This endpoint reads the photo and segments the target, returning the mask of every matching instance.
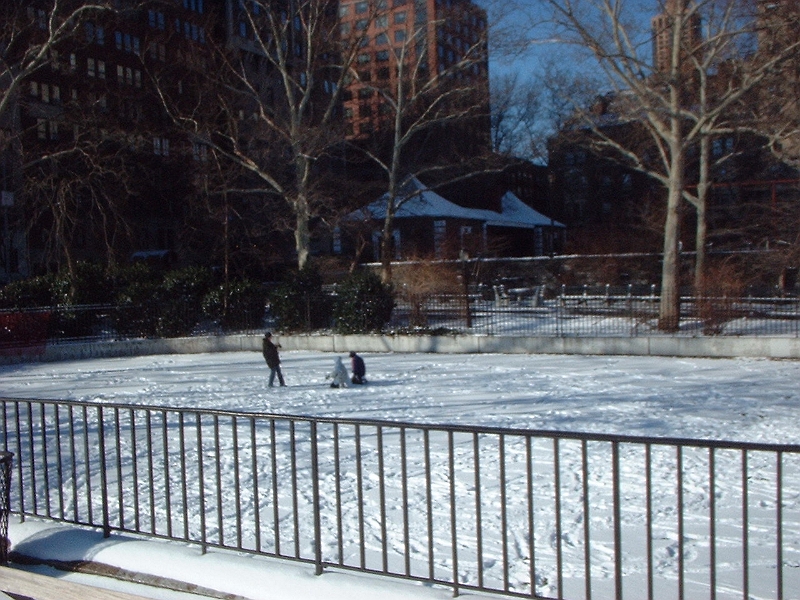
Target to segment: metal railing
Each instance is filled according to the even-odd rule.
[[[106,404],[2,399],[4,446],[16,455],[12,505],[14,513],[128,532],[311,563],[319,575],[327,568],[352,570],[448,586],[454,591],[481,590],[519,597],[584,599],[597,598],[797,598],[800,575],[800,446],[651,438],[338,419],[291,417],[280,415]]]
[[[630,337],[658,335],[687,336],[800,336],[800,297],[703,297],[683,296],[680,301],[680,326],[678,331],[659,331],[659,297],[655,287],[635,290],[631,287],[612,288],[608,286],[593,288],[586,286],[580,288],[562,288],[557,295],[545,297],[542,288],[495,289],[469,295],[435,295],[399,298],[388,328],[393,329],[445,330],[492,335],[512,335],[559,337],[587,337],[591,336]]]
[[[5,451],[0,453],[0,564],[5,565],[8,560],[8,551],[10,543],[8,536],[8,532],[11,491],[11,477],[13,453]]]

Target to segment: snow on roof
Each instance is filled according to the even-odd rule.
[[[448,200],[422,184],[417,178],[413,178],[404,188],[403,196],[407,198],[400,206],[395,214],[396,219],[427,217],[428,218],[453,218],[483,222],[490,226],[525,228],[531,229],[542,226],[564,227],[564,225],[545,216],[527,205],[511,192],[506,192],[501,201],[501,212],[484,209],[473,209],[462,207]],[[362,209],[350,214],[351,218],[366,216],[380,220],[385,219],[387,196],[385,193],[382,197]]]

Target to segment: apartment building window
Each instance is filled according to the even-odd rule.
[[[169,141],[167,138],[159,137],[153,137],[153,146],[154,154],[161,156],[169,156]]]
[[[117,81],[120,85],[124,84],[124,67],[121,65],[117,65]]]
[[[37,135],[38,139],[43,140],[47,139],[47,121],[44,119],[37,119]]]
[[[105,61],[99,60],[97,62],[97,74],[100,79],[105,79],[106,77],[106,65]]]
[[[384,14],[385,15],[380,15],[376,17],[375,22],[375,24],[377,28],[384,29],[388,27],[388,15]]]
[[[384,62],[389,60],[389,51],[387,50],[381,50],[377,52],[376,53],[376,60],[380,62]]]
[[[362,14],[367,13],[369,9],[368,2],[361,0],[363,1],[356,2],[355,7],[355,13],[358,14]]]
[[[47,103],[51,102],[50,101],[50,89],[48,84],[42,84],[41,87],[41,98],[42,102]]]
[[[339,17],[342,18],[348,16],[349,14],[350,5],[340,5],[338,13]]]
[[[405,11],[399,11],[395,13],[394,14],[394,23],[397,24],[405,24],[407,20],[407,12]]]
[[[95,77],[96,75],[96,62],[94,58],[87,58],[87,75],[90,77]]]
[[[148,25],[152,28],[162,30],[166,30],[166,18],[164,13],[159,11],[153,10],[148,10]]]
[[[39,86],[38,82],[34,81],[30,82],[30,95],[34,97],[38,97],[39,95]]]
[[[399,29],[401,30],[395,30],[394,35],[394,40],[396,43],[400,43],[405,42],[407,38],[405,30]]]
[[[388,35],[384,32],[379,34],[375,37],[375,43],[378,45],[388,45],[389,41]]]
[[[69,68],[71,72],[75,72],[77,69],[77,57],[75,53],[71,53],[69,59]]]
[[[153,42],[149,43],[149,49],[150,59],[157,60],[162,62],[166,62],[166,48],[165,44]]]
[[[208,147],[206,144],[198,143],[193,143],[193,157],[195,161],[202,162],[208,162]]]

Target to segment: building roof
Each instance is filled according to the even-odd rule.
[[[532,229],[543,226],[564,227],[564,225],[545,216],[521,201],[516,195],[509,191],[501,198],[501,212],[484,209],[473,209],[460,206],[446,199],[423,184],[417,178],[413,178],[404,188],[402,196],[409,198],[400,205],[394,219],[421,218],[444,219],[462,219],[482,222],[489,226]],[[350,214],[349,218],[365,217],[380,220],[385,219],[387,195],[386,194],[362,209]]]

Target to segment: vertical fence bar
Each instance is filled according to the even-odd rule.
[[[311,462],[312,494],[312,500],[314,508],[314,548],[315,574],[318,576],[323,573],[322,554],[321,502],[320,497],[319,472],[318,441],[317,424],[314,420],[310,422]]]
[[[119,408],[115,406],[114,411],[115,446],[116,477],[117,475],[117,495],[119,518],[119,528],[124,530],[125,526],[124,504],[123,475],[122,466],[121,443],[122,437],[121,433],[120,412]]]
[[[450,507],[451,546],[452,556],[452,574],[453,596],[456,597],[460,594],[460,584],[458,570],[458,545],[457,522],[456,490],[455,477],[455,458],[454,435],[452,430],[448,430],[448,471],[449,475]]]
[[[234,481],[234,502],[236,509],[235,527],[236,531],[236,547],[241,550],[243,537],[241,516],[242,512],[240,483],[241,485],[239,451],[238,428],[238,418],[234,415],[231,419],[232,435],[232,442]]]
[[[434,540],[433,511],[432,488],[431,456],[430,451],[430,436],[429,431],[426,427],[423,432],[423,443],[425,467],[424,467],[426,483],[426,495],[428,550],[429,578],[432,582],[435,578],[434,561]]]
[[[186,424],[184,411],[179,411],[179,444],[180,466],[181,490],[181,497],[183,509],[183,538],[188,541],[189,539],[189,523],[190,519],[189,512],[187,464],[186,459],[187,452],[185,434],[185,430]],[[197,452],[196,457],[200,460],[201,455]]]
[[[645,475],[646,497],[646,545],[647,567],[647,596],[648,600],[652,600],[654,591],[654,563],[653,540],[653,496],[652,473],[652,448],[651,444],[646,444],[645,449]]]
[[[164,508],[165,512],[167,537],[172,537],[172,504],[170,500],[171,496],[170,468],[168,436],[168,423],[167,410],[161,411],[162,427],[162,441],[163,463],[164,493]]]
[[[58,490],[58,515],[60,519],[65,519],[64,483],[64,475],[63,464],[62,445],[61,414],[60,405],[54,402],[54,422],[55,438]]]
[[[25,492],[24,494],[26,480],[23,476],[22,429],[22,425],[20,411],[20,402],[14,402],[15,412],[16,453],[15,451],[17,467],[17,478],[18,494],[20,509],[20,514],[24,517],[26,513]],[[77,515],[75,520],[77,521]]]
[[[79,513],[78,506],[78,484],[76,447],[75,443],[76,435],[74,421],[74,408],[71,403],[68,407],[68,431],[70,439],[69,443],[70,461],[72,488],[72,504],[73,520],[77,522]]]
[[[207,550],[207,528],[206,517],[205,494],[204,455],[204,447],[202,429],[202,415],[198,412],[195,417],[196,429],[196,436],[198,463],[198,498],[200,513],[200,538],[202,553],[205,554]]]
[[[53,427],[55,434],[56,458],[56,475],[58,478],[58,518],[61,519],[65,518],[64,511],[64,466],[63,462],[64,458],[61,451],[61,407],[58,403],[53,403]]]
[[[100,463],[99,470],[101,491],[102,513],[102,522],[104,537],[109,537],[111,533],[109,509],[108,504],[108,491],[106,451],[105,442],[105,417],[102,405],[97,407],[98,437],[98,450]]]
[[[356,424],[355,429],[355,447],[356,469],[357,496],[358,500],[358,521],[359,553],[360,565],[363,570],[366,566],[365,529],[364,514],[363,466],[362,461],[361,436],[361,430],[360,425]]]
[[[293,526],[294,546],[294,558],[300,558],[300,533],[298,483],[296,426],[294,420],[289,420],[290,436],[290,444],[292,499]]]
[[[131,449],[130,453],[132,468],[133,494],[134,524],[134,530],[140,532],[140,516],[139,493],[138,461],[137,446],[136,421],[134,408],[129,408],[130,427]]]
[[[273,524],[275,555],[280,556],[281,552],[280,521],[279,508],[278,480],[277,463],[277,453],[276,424],[275,419],[270,419],[270,444],[271,464],[272,486]]]
[[[262,550],[261,527],[260,501],[259,482],[258,459],[256,431],[256,423],[255,418],[251,416],[248,420],[250,431],[251,461],[252,481],[252,490],[254,517],[254,538],[255,550],[260,553]]]
[[[505,434],[500,434],[498,444],[500,500],[501,543],[503,572],[503,590],[507,592],[509,589],[509,560],[508,537],[507,492]]]
[[[562,527],[561,492],[560,471],[560,439],[554,436],[553,442],[554,509],[555,529],[556,559],[557,581],[557,591],[559,600],[563,598],[563,560]]]
[[[409,513],[408,478],[408,462],[406,436],[406,429],[403,425],[400,429],[400,446],[401,468],[401,495],[403,526],[404,567],[404,574],[409,578],[411,574],[411,547]]]
[[[156,524],[154,478],[154,459],[152,435],[152,416],[150,410],[145,410],[146,426],[146,452],[148,467],[148,478],[147,482],[148,486],[150,517],[150,533],[156,534]]]
[[[591,600],[592,593],[591,574],[591,554],[590,531],[591,527],[590,518],[589,479],[588,448],[588,442],[584,439],[581,444],[582,480],[583,502],[584,547],[585,596],[586,600]]]
[[[333,427],[334,470],[335,497],[336,499],[336,527],[337,541],[338,563],[341,567],[344,563],[343,517],[341,479],[341,454],[340,447],[339,424],[334,422]]]
[[[381,542],[382,568],[384,573],[388,573],[388,546],[386,517],[387,519],[386,502],[384,456],[383,427],[378,424],[376,441],[377,445],[378,471],[379,501]]]
[[[685,559],[684,536],[685,531],[684,514],[683,466],[683,450],[682,446],[676,446],[676,453],[677,500],[678,540],[678,592],[679,600],[685,599]]]
[[[217,511],[218,545],[224,545],[224,530],[223,507],[222,481],[221,464],[221,450],[220,435],[219,416],[215,414],[213,420],[215,471],[216,507]]]
[[[535,507],[534,496],[532,439],[530,435],[525,436],[526,444],[526,479],[528,503],[528,509],[527,513],[528,521],[528,532],[529,572],[531,596],[536,596],[536,571],[535,548]]]
[[[45,509],[45,513],[48,517],[52,517],[51,508],[50,474],[49,463],[50,463],[49,456],[47,434],[46,411],[47,404],[43,403],[39,405],[40,413],[41,454],[41,469],[43,472],[43,478]]]
[[[478,583],[478,587],[482,588],[484,584],[483,536],[482,535],[482,510],[481,487],[480,450],[479,433],[473,432],[474,479],[476,515],[475,514],[477,567]]]
[[[784,596],[784,569],[783,546],[783,452],[779,451],[776,454],[776,554],[777,570],[776,574],[777,578],[777,600],[783,600]]]
[[[35,466],[34,432],[33,425],[34,420],[33,413],[33,407],[32,403],[27,403],[27,409],[28,417],[27,421],[28,429],[27,435],[28,437],[30,484],[32,514],[38,514],[37,482],[36,477],[37,470]]]
[[[615,589],[615,597],[619,600],[623,599],[623,577],[621,523],[621,504],[620,471],[619,442],[615,441],[612,444],[612,483],[613,505],[613,525],[614,547]]]
[[[88,410],[88,405],[82,405],[83,430],[83,452],[85,476],[86,495],[88,523],[94,524],[93,497],[91,479],[90,444],[89,437]]]
[[[709,564],[709,574],[710,600],[716,600],[717,585],[716,556],[716,501],[715,450],[713,447],[709,449]]]

